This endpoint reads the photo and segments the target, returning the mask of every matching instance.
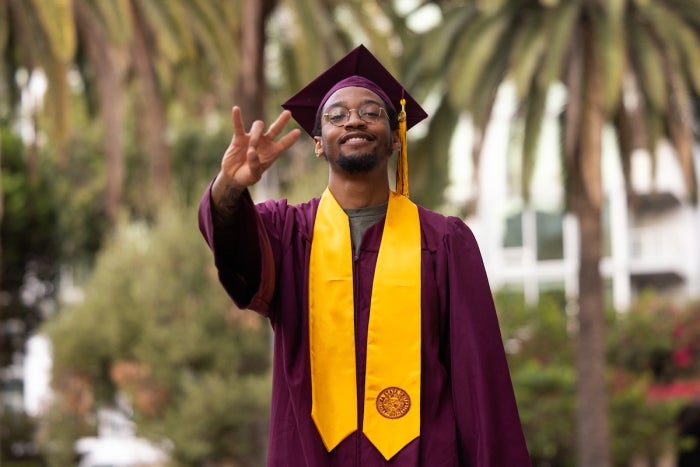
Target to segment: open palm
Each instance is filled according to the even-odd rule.
[[[270,126],[268,130],[264,133],[264,123],[258,119],[252,124],[249,133],[245,130],[240,110],[236,105],[232,108],[233,137],[223,157],[221,167],[221,174],[233,188],[242,190],[258,182],[263,174],[282,153],[297,141],[301,133],[298,129],[292,130],[281,138],[276,140],[291,116],[291,112],[284,110]]]

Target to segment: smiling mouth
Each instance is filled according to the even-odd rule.
[[[342,144],[351,143],[361,143],[370,142],[374,140],[375,139],[367,135],[360,135],[356,134],[354,135],[349,135],[341,139],[340,143]]]
[[[370,141],[366,138],[354,137],[352,138],[350,138],[344,141],[343,144],[351,143],[361,143],[368,142]]]

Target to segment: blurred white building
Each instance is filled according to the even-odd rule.
[[[518,127],[512,124],[514,112],[512,89],[506,85],[501,90],[494,109],[492,121],[486,134],[479,175],[478,206],[474,217],[467,219],[479,242],[493,290],[506,289],[522,293],[529,303],[535,303],[542,293],[550,291],[563,294],[569,304],[577,296],[578,253],[579,243],[576,219],[565,212],[557,117],[565,100],[563,89],[553,89],[548,102],[548,117],[543,127],[536,167],[531,190],[531,205],[523,206],[520,185]],[[603,164],[605,249],[601,269],[610,302],[619,311],[627,310],[635,295],[648,288],[682,299],[700,296],[700,210],[690,202],[675,155],[669,147],[660,147],[655,169],[647,152],[639,151],[633,158],[633,186],[638,196],[633,206],[627,202],[614,133],[604,134]],[[455,187],[470,186],[470,170],[456,164]],[[454,143],[463,152],[453,157],[465,159],[470,137],[467,124],[467,137]],[[452,197],[457,200],[470,194],[453,188]],[[696,167],[700,167],[700,151],[695,150]]]

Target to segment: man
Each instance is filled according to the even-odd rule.
[[[492,297],[477,243],[468,227],[459,219],[431,212],[408,201],[405,165],[405,131],[427,115],[365,47],[359,46],[285,103],[285,109],[267,131],[259,120],[246,133],[239,108],[232,108],[234,136],[222,159],[221,170],[203,197],[199,213],[200,228],[213,252],[222,284],[239,307],[257,311],[268,318],[274,331],[273,383],[268,461],[269,466],[487,466],[520,467],[530,465],[513,393]],[[314,138],[316,156],[328,160],[329,184],[321,197],[300,205],[290,205],[284,200],[254,204],[247,190],[301,134],[295,129],[278,139],[291,115]],[[390,189],[387,164],[394,153],[400,153],[397,193]]]

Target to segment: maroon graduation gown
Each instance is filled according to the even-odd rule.
[[[422,325],[421,434],[387,462],[362,433],[362,421],[366,343],[373,275],[383,228],[383,220],[369,228],[363,236],[360,253],[354,258],[358,411],[359,429],[344,440],[330,453],[326,451],[311,416],[311,386],[309,352],[307,280],[314,219],[319,202],[317,198],[301,205],[291,205],[283,200],[254,205],[248,193],[244,192],[234,223],[223,227],[213,222],[210,193],[207,189],[199,208],[199,227],[213,252],[220,279],[225,289],[239,307],[253,310],[267,317],[274,331],[274,346],[271,415],[268,455],[268,466],[363,466],[412,466],[527,467],[530,462],[518,414],[493,301],[479,249],[471,230],[459,218],[442,216],[419,206],[422,246]]]

